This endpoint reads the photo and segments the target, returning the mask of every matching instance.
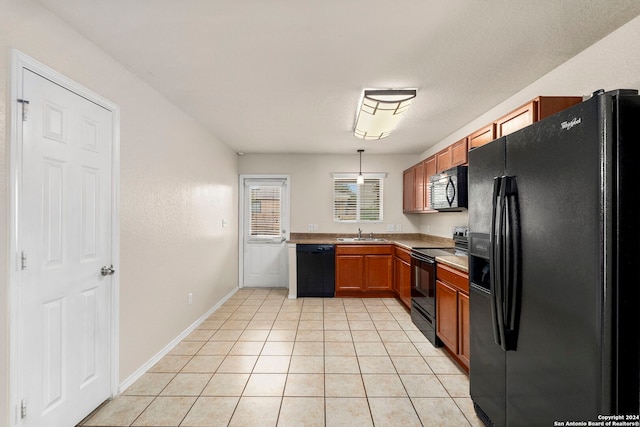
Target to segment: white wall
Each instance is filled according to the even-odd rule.
[[[441,141],[420,155],[416,160],[424,159],[531,100],[538,96],[577,96],[588,95],[599,89],[612,90],[622,88],[640,90],[640,16],[625,25],[558,67]],[[435,215],[422,215],[418,223],[419,229],[426,233],[429,228],[431,234],[446,236],[445,232],[453,225],[460,225],[463,221],[468,222],[468,214],[458,213],[443,217],[439,214]]]
[[[121,107],[121,254],[119,275],[120,283],[120,378],[122,382],[226,295],[237,288],[238,254],[237,237],[237,156],[200,125],[45,9],[30,0],[0,0],[0,242],[0,339],[0,427],[9,423],[8,392],[9,323],[8,314],[8,245],[10,233],[7,216],[8,205],[9,95],[9,48],[14,47],[85,86]],[[194,292],[193,305],[187,304],[187,292]],[[222,218],[229,221],[229,228],[221,228]]]
[[[387,173],[384,183],[383,196],[384,200],[383,223],[375,224],[355,224],[333,223],[332,208],[333,185],[332,172],[359,172],[359,156],[354,150],[354,155],[313,155],[249,154],[239,157],[239,173],[282,173],[291,175],[291,232],[308,232],[308,224],[318,224],[318,233],[356,233],[359,227],[366,233],[387,233],[387,224],[400,225],[402,232],[417,232],[418,228],[416,215],[403,215],[402,210],[402,172],[414,162],[415,156],[407,155],[370,155],[364,152],[362,156],[362,172],[383,172]]]

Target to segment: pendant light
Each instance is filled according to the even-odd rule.
[[[357,152],[359,153],[360,157],[360,166],[359,173],[357,177],[357,184],[360,185],[364,184],[364,177],[362,174],[362,154],[364,151],[364,149],[358,149]]]

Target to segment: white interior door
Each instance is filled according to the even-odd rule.
[[[23,426],[73,426],[111,396],[111,271],[101,269],[112,265],[112,174],[113,114],[100,106],[24,68],[22,96],[28,103],[22,131],[22,159],[18,208],[18,250],[23,254],[23,264],[19,276],[18,387],[23,408],[21,420]]]
[[[244,178],[243,215],[243,285],[249,287],[288,287],[288,262],[286,246],[288,235],[288,178]]]

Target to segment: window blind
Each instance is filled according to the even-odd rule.
[[[250,237],[267,238],[278,237],[282,234],[281,219],[281,186],[257,185],[249,187],[250,195]]]
[[[363,174],[365,177],[364,184],[357,185],[357,174],[334,174],[334,205],[333,210],[334,222],[383,222],[383,174]]]

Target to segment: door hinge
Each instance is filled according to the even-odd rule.
[[[20,418],[22,419],[26,418],[27,414],[27,407],[25,399],[22,399],[20,405]]]
[[[22,119],[23,121],[27,121],[28,110],[29,102],[28,100],[20,99],[17,100],[17,101],[22,104],[23,109],[22,112]]]
[[[27,257],[25,252],[23,250],[21,253],[21,270],[25,270],[27,267]]]

